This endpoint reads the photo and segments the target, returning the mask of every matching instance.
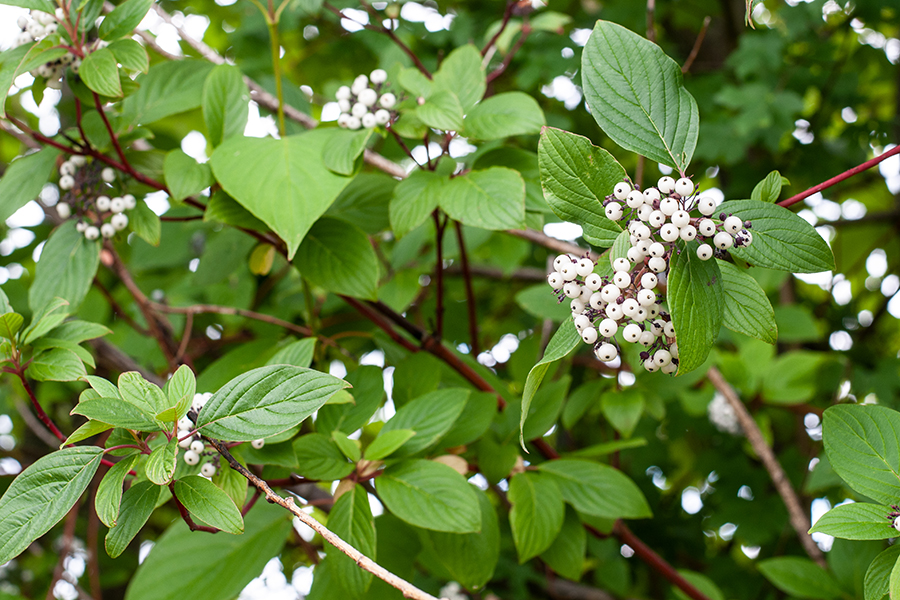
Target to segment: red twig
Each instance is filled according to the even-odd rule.
[[[683,74],[687,73],[692,65],[698,54],[704,40],[708,28],[711,22],[711,16],[706,16],[700,31],[690,53],[681,69],[682,73]]]
[[[129,171],[133,171],[125,156],[120,144],[118,138],[107,117],[99,96],[95,91],[93,95],[95,102],[95,106],[103,121],[117,154],[123,165],[128,166]]]
[[[506,71],[515,55],[529,36],[532,30],[528,23],[522,25],[522,33],[514,45],[507,54],[500,66],[489,74],[486,78],[486,83],[489,85],[496,79]]]
[[[477,322],[477,310],[475,297],[472,284],[472,278],[465,246],[463,233],[461,224],[458,221],[454,223],[455,227],[460,254],[467,301],[468,321],[471,349],[471,355],[475,356],[479,355],[478,327]]]
[[[799,202],[812,195],[862,172],[882,162],[890,157],[900,153],[900,144],[888,151],[823,182],[796,195],[776,203],[781,206],[787,207]]]
[[[513,10],[516,4],[516,0],[513,0],[508,2],[504,12],[503,19],[500,28],[497,32],[488,42],[484,47],[481,52],[482,57],[486,56],[487,54],[503,33],[507,27],[512,15]]]
[[[28,383],[24,375],[24,370],[16,363],[16,369],[13,371],[18,378],[29,397],[38,417],[45,426],[61,441],[65,441],[66,437],[45,412],[38,401],[34,392]]]

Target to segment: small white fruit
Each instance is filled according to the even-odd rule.
[[[371,83],[377,85],[381,84],[385,82],[387,78],[387,74],[385,70],[381,69],[374,69],[370,74],[369,79]]]
[[[564,283],[562,278],[558,272],[554,272],[549,274],[547,278],[548,282],[552,289],[557,290],[561,289]]]
[[[618,221],[622,218],[623,214],[622,206],[618,203],[614,202],[610,202],[605,208],[605,214],[607,218],[614,221]]]
[[[618,352],[615,346],[609,343],[605,343],[595,350],[595,355],[601,362],[609,362],[615,360],[618,355]]]
[[[387,94],[382,95],[379,101],[380,107],[387,109],[391,109],[396,103],[396,98],[394,94],[390,93],[385,93]]]
[[[658,283],[658,279],[656,275],[652,273],[645,273],[641,278],[641,286],[645,289],[651,290],[655,288]]]
[[[74,178],[70,175],[65,175],[60,177],[59,184],[60,189],[65,190],[69,190],[73,188],[75,183]]]
[[[642,330],[640,326],[636,324],[632,323],[625,326],[623,330],[623,338],[627,341],[633,343],[637,342],[642,334]]]
[[[644,204],[644,197],[642,193],[638,191],[634,190],[628,194],[626,199],[626,203],[630,208],[634,209],[638,208]]]
[[[712,247],[708,244],[701,244],[697,249],[697,257],[704,261],[709,260],[713,255]]]
[[[61,219],[68,219],[71,215],[71,207],[68,203],[64,202],[59,202],[56,206],[56,210],[58,214]]]
[[[190,445],[190,449],[196,453],[201,454],[205,449],[205,445],[202,441],[198,440],[194,440]]]
[[[100,230],[95,226],[88,226],[84,232],[85,238],[89,240],[95,240],[99,238],[100,234]]]
[[[695,186],[691,180],[686,178],[679,178],[675,183],[675,192],[682,196],[688,196],[692,194]]]
[[[199,463],[200,457],[197,453],[192,450],[188,450],[183,454],[183,459],[186,464],[193,466]]]
[[[114,236],[116,232],[115,227],[110,223],[104,223],[100,229],[101,235],[105,238],[110,238]]]
[[[588,344],[593,344],[597,341],[598,337],[598,333],[596,329],[592,327],[582,330],[581,334],[583,341]]]
[[[726,231],[732,234],[738,233],[743,227],[743,223],[739,217],[731,216],[726,218],[723,224]]]
[[[613,193],[616,199],[621,200],[625,200],[628,196],[633,190],[630,184],[626,182],[620,182],[615,185]]]
[[[96,198],[95,203],[97,210],[104,212],[110,209],[111,205],[111,199],[104,195],[102,195]]]
[[[211,478],[216,474],[217,470],[215,466],[212,462],[206,462],[201,468],[201,474],[205,477]]]
[[[575,267],[577,275],[582,277],[586,277],[592,273],[594,267],[594,263],[591,259],[587,258],[581,258],[577,263]]]
[[[675,191],[675,180],[671,177],[665,176],[660,178],[657,186],[660,192],[665,194],[669,194]]]
[[[101,174],[101,178],[104,182],[108,183],[112,183],[115,179],[115,171],[111,167],[107,167],[102,170]]]
[[[713,242],[716,247],[722,250],[726,250],[732,247],[734,240],[733,236],[727,232],[720,232],[715,235]]]
[[[264,447],[265,443],[265,439],[258,439],[251,442],[251,446],[255,449],[260,449]]]

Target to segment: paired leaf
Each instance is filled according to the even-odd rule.
[[[776,170],[769,173],[766,178],[758,183],[754,188],[751,195],[751,200],[772,203],[777,202],[781,192],[782,185],[790,183]]]
[[[544,197],[556,215],[566,221],[576,222],[582,226],[584,238],[592,244],[603,247],[610,247],[623,230],[618,223],[605,218],[603,203],[606,196],[612,193],[615,184],[623,180],[626,175],[624,168],[605,150],[591,144],[588,138],[557,129],[546,127],[542,132],[538,150],[538,160]]]
[[[281,139],[232,137],[217,148],[210,160],[215,176],[226,192],[277,233],[288,245],[288,257],[292,258],[312,225],[327,209],[350,180],[327,169],[322,159],[323,148],[332,135],[327,130],[315,130],[310,132]]]
[[[689,164],[696,145],[699,129],[699,117],[696,101],[684,87],[680,67],[655,44],[615,23],[599,20],[585,46],[582,57],[582,79],[586,101],[594,118],[602,130],[615,142],[622,147],[684,172]]]
[[[364,232],[350,223],[330,217],[323,217],[314,223],[298,249],[294,262],[302,275],[318,286],[335,293],[368,299],[376,299],[379,270],[378,260],[372,245]]]
[[[215,67],[210,71],[204,83],[202,97],[202,109],[207,128],[208,138],[212,146],[217,146],[227,139],[243,135],[249,116],[249,91],[239,68],[233,65],[222,64]]]
[[[381,434],[397,430],[413,430],[417,434],[395,452],[395,456],[400,457],[412,455],[431,446],[442,436],[448,432],[463,411],[470,392],[464,389],[442,389],[424,395],[403,406],[382,428]]]
[[[703,364],[717,338],[722,325],[725,301],[718,261],[702,261],[696,254],[697,242],[679,242],[677,246],[678,252],[670,260],[670,270],[668,284],[667,299],[677,339],[679,356],[678,375],[690,372]]]
[[[495,95],[479,103],[467,114],[464,124],[464,136],[484,140],[500,139],[517,135],[537,134],[545,124],[543,112],[535,99],[522,92],[508,92]]]
[[[244,525],[241,513],[226,493],[205,478],[195,475],[191,475],[175,481],[174,492],[180,502],[186,507],[193,517],[210,526],[232,534],[239,534],[244,532]]]
[[[84,492],[100,465],[103,449],[93,446],[64,448],[39,458],[15,478],[0,500],[0,564],[5,563],[19,555],[34,541],[44,535],[65,516]]]
[[[512,532],[520,563],[524,562],[548,549],[560,531],[564,520],[565,508],[560,490],[551,477],[542,474],[526,471],[511,478],[509,484],[508,499],[513,504],[509,515]]]
[[[723,316],[723,323],[728,329],[773,344],[777,341],[777,327],[773,308],[761,286],[754,278],[733,264],[726,261],[718,261],[723,283],[725,302]]]
[[[99,28],[100,38],[106,40],[114,40],[131,34],[133,30],[137,27],[146,15],[153,3],[153,0],[126,0],[105,17]]]
[[[623,518],[634,519],[651,517],[652,513],[642,493],[635,483],[623,473],[609,466],[585,460],[571,459],[558,459],[540,464],[539,469],[553,478],[566,501],[580,512],[592,516],[612,519]]]
[[[779,557],[761,561],[758,565],[760,572],[776,587],[780,590],[795,597],[822,600],[841,597],[842,593],[838,584],[829,573],[808,559],[796,557]]]
[[[889,593],[889,586],[892,571],[900,558],[900,545],[895,544],[889,547],[879,554],[870,564],[865,575],[864,582],[864,600],[880,600]]]
[[[342,539],[371,559],[376,560],[376,530],[367,492],[359,485],[355,485],[337,499],[328,516],[327,527]],[[326,550],[327,558],[344,588],[355,598],[360,596],[368,589],[372,579],[372,574],[360,568],[355,562],[333,546],[328,545]]]
[[[354,175],[359,165],[357,158],[364,152],[367,143],[373,133],[374,129],[362,129],[360,130],[334,130],[332,136],[325,145],[323,152],[323,160],[326,167],[336,173],[343,175]]]
[[[405,235],[423,223],[439,205],[442,191],[447,179],[436,173],[424,170],[416,170],[405,179],[397,185],[389,206],[391,227],[398,238]]]
[[[473,489],[464,477],[450,467],[440,463],[426,460],[408,460],[388,467],[378,479],[376,485],[381,499],[390,511],[405,522],[428,530],[462,533],[476,532],[482,528],[478,499]]]
[[[57,149],[50,147],[45,147],[39,151],[13,160],[0,178],[0,221],[5,221],[20,208],[39,195],[44,185],[55,170],[56,160],[60,153]],[[11,83],[2,88],[3,82],[0,77],[0,90],[6,90],[10,87]],[[5,63],[0,63],[0,76],[4,67]],[[0,91],[0,100],[6,97]],[[7,51],[14,52],[19,49]]]
[[[458,99],[463,113],[468,113],[477,102],[482,99],[486,90],[486,81],[481,53],[473,44],[466,44],[455,49],[442,61],[439,69],[434,75],[432,89],[452,92]]]
[[[889,506],[866,503],[852,503],[836,506],[823,515],[810,530],[810,533],[819,532],[839,538],[853,540],[867,540],[888,539],[897,535],[897,530],[893,528],[890,514],[894,512],[893,508]]]
[[[178,438],[174,436],[168,442],[157,447],[150,454],[145,465],[145,472],[149,480],[158,485],[167,485],[173,478],[177,464],[178,444]]]
[[[95,498],[95,509],[100,520],[108,527],[115,527],[120,511],[120,506],[123,494],[123,483],[126,476],[134,467],[140,457],[139,453],[123,458],[111,467],[101,480],[98,486]]]
[[[180,201],[190,196],[196,195],[213,184],[212,172],[207,164],[200,164],[193,158],[184,153],[181,149],[176,149],[169,152],[166,156],[164,164],[164,177],[173,200]]]
[[[113,98],[123,96],[118,70],[117,61],[114,54],[107,48],[101,48],[90,53],[85,57],[79,69],[79,77],[90,90],[104,96]]]
[[[200,412],[197,424],[207,436],[228,441],[251,441],[276,435],[297,425],[319,408],[337,391],[346,387],[346,382],[327,374],[312,370],[284,365],[275,365],[253,369],[233,379],[216,392]]]
[[[43,307],[55,297],[63,298],[69,302],[69,310],[75,312],[90,289],[99,264],[100,247],[98,243],[86,240],[83,234],[76,231],[74,219],[54,230],[45,244],[35,270],[35,279],[29,290],[29,304],[33,311]]]
[[[524,227],[525,211],[525,184],[520,174],[514,170],[503,167],[494,167],[483,170],[476,170],[454,178],[440,188],[440,203],[442,208],[454,219],[470,226],[493,230],[520,229]]]
[[[337,480],[347,476],[354,469],[354,465],[349,462],[333,440],[319,433],[310,433],[299,437],[293,442],[293,446],[299,466],[297,472],[305,478],[323,481]]]
[[[156,507],[163,488],[149,481],[143,481],[132,485],[123,495],[121,505],[121,516],[118,521],[109,531],[105,539],[105,548],[110,557],[115,558],[122,554],[129,544],[143,527]]]
[[[730,253],[756,266],[798,273],[815,273],[835,269],[834,257],[827,243],[808,222],[790,211],[778,205],[760,201],[748,200],[731,200],[720,205],[717,211],[735,215],[746,221],[751,221],[752,244],[745,248],[731,248]]]

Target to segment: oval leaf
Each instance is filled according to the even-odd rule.
[[[174,493],[182,504],[186,507],[193,517],[212,527],[234,534],[241,534],[244,530],[244,525],[241,513],[226,493],[216,486],[210,481],[200,476],[193,475],[185,477],[176,481],[174,487]]]

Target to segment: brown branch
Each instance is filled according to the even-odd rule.
[[[249,483],[263,494],[268,502],[276,504],[287,510],[317,533],[326,541],[348,556],[362,569],[374,575],[400,591],[404,597],[414,600],[437,600],[436,598],[412,585],[412,584],[388,571],[347,543],[297,506],[292,498],[283,498],[274,492],[264,481],[248,470],[236,460],[222,443],[216,440],[204,438],[224,457],[231,467],[247,479]]]
[[[550,237],[543,233],[532,229],[525,229],[523,230],[507,230],[506,233],[538,244],[556,252],[563,253],[567,253],[576,256],[585,256],[586,250],[577,245],[565,241]],[[594,252],[590,252],[590,258],[596,262],[602,256]]]
[[[175,356],[176,361],[180,361],[186,352],[191,338],[193,323],[194,313],[190,312],[186,314],[184,327],[181,340]]]
[[[4,123],[2,119],[0,119],[0,130],[15,138],[28,148],[33,149],[37,149],[41,147],[39,143],[25,133],[11,128]]]
[[[810,520],[790,482],[772,450],[767,443],[755,421],[735,391],[716,367],[711,367],[706,376],[719,393],[723,395],[736,414],[738,420],[753,449],[764,465],[789,514],[789,519],[804,549],[811,559],[824,568],[826,564],[823,554],[807,532],[811,527]]]
[[[500,65],[486,77],[486,82],[488,86],[506,71],[515,55],[529,36],[532,30],[529,24],[525,22],[522,27],[521,34]]]
[[[55,600],[54,589],[58,581],[62,578],[65,567],[65,562],[71,550],[74,538],[79,506],[79,502],[77,500],[75,504],[68,512],[65,521],[61,547],[57,564],[54,570],[46,596],[46,600]]]
[[[239,316],[256,320],[278,326],[304,336],[309,337],[313,335],[309,328],[258,312],[234,307],[204,304],[198,304],[185,307],[175,307],[158,303],[148,300],[149,306],[157,311],[165,313],[190,315],[206,313]]]
[[[686,74],[689,70],[697,56],[704,40],[706,33],[711,22],[711,16],[706,16],[690,53],[685,62],[681,68],[682,74]]]
[[[39,419],[54,435],[60,441],[65,441],[66,437],[47,415],[38,401],[34,392],[28,383],[24,375],[24,369],[16,363],[16,368],[12,371],[19,379],[31,402]]]
[[[900,154],[900,144],[890,150],[885,152],[880,155],[827,180],[796,195],[776,203],[781,206],[787,207],[797,203],[812,195],[862,172],[882,162],[893,155]]]
[[[42,422],[33,415],[27,404],[16,398],[14,405],[17,411],[29,429],[48,446],[55,449],[58,445],[58,439],[44,426]]]
[[[481,56],[485,57],[489,51],[496,43],[507,27],[512,16],[513,10],[516,4],[515,0],[508,1],[504,12],[502,22],[500,27],[496,34],[490,39],[481,51]]]
[[[655,17],[655,0],[647,0],[646,17],[646,36],[648,40],[654,43],[656,42]]]
[[[479,346],[477,316],[477,306],[472,284],[472,276],[466,251],[462,226],[457,220],[454,224],[456,230],[457,240],[459,248],[466,294],[466,298],[468,314],[468,321],[471,349],[471,354],[476,357],[479,353]]]
[[[112,127],[107,117],[99,96],[96,92],[93,92],[94,99],[96,108],[101,117],[105,127],[109,135],[115,150],[122,164],[126,166],[131,172],[133,169],[127,160],[118,139],[118,137]]]

